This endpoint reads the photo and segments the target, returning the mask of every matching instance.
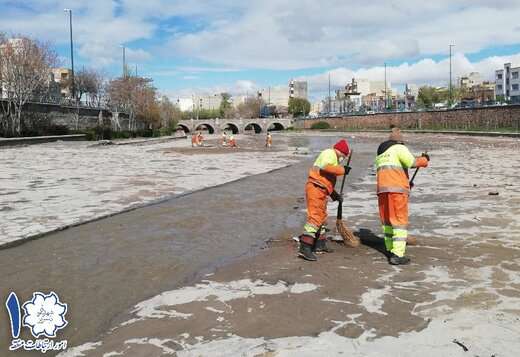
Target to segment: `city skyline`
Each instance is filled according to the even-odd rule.
[[[5,15],[0,24],[0,31],[25,35],[54,43],[65,67],[70,67],[68,18],[62,9],[71,7],[73,15],[76,69],[82,66],[101,68],[111,77],[121,75],[122,62],[121,45],[126,47],[126,59],[130,70],[153,79],[160,92],[171,97],[187,95],[194,92],[218,92],[245,93],[272,86],[285,85],[291,78],[309,81],[309,98],[318,99],[327,91],[329,72],[333,87],[343,86],[354,77],[382,81],[386,61],[389,82],[398,88],[406,83],[444,85],[448,83],[448,44],[454,44],[453,68],[454,78],[479,71],[485,79],[493,80],[495,70],[503,67],[504,63],[520,64],[520,31],[515,14],[520,10],[520,3],[506,0],[489,4],[483,1],[439,1],[434,4],[422,4],[411,7],[406,1],[378,2],[369,5],[351,1],[329,1],[320,6],[308,1],[265,1],[254,5],[232,0],[215,2],[193,1],[188,4],[177,1],[152,0],[144,4],[134,0],[108,1],[95,0],[79,4],[68,1],[45,0],[41,1],[1,1],[0,11]]]

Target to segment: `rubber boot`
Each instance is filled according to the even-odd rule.
[[[311,261],[316,261],[317,259],[316,255],[313,252],[313,246],[315,245],[310,243],[314,241],[314,239],[312,236],[306,235],[302,235],[298,238],[300,238],[300,246],[298,256],[306,260]]]
[[[410,258],[406,257],[407,256],[399,257],[393,253],[390,255],[389,262],[392,265],[406,265],[410,263]]]
[[[317,254],[326,253],[330,253],[334,252],[334,250],[328,247],[327,244],[327,240],[325,239],[318,239],[316,242],[315,247],[315,251]]]

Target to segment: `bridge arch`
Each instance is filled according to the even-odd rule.
[[[250,130],[254,130],[255,134],[258,134],[262,132],[262,128],[260,124],[253,122],[249,122],[251,123],[247,123],[244,129],[246,131]]]
[[[180,122],[177,126],[178,129],[182,129],[185,133],[190,133],[190,130],[188,126],[183,124],[180,124]]]
[[[239,129],[238,125],[234,124],[235,123],[227,122],[229,123],[225,123],[221,128],[221,131],[230,131],[235,135],[239,133]]]
[[[214,134],[215,133],[215,129],[211,124],[207,123],[202,123],[198,125],[197,125],[195,129],[196,131],[203,130],[208,130],[209,135],[210,134]]]
[[[279,131],[284,130],[286,129],[284,125],[282,123],[278,122],[272,122],[271,124],[270,122],[267,128],[267,131]]]

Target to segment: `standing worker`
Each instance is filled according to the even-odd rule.
[[[227,144],[227,135],[225,131],[222,134],[221,142],[221,146],[226,146]]]
[[[304,233],[299,237],[300,245],[299,256],[306,260],[313,261],[318,260],[314,252],[321,253],[333,251],[326,246],[325,225],[327,218],[327,195],[331,197],[333,201],[338,201],[341,205],[343,201],[343,197],[334,190],[337,176],[347,175],[350,171],[351,167],[340,165],[340,162],[349,155],[350,149],[347,141],[343,139],[337,142],[334,146],[321,152],[309,172],[308,180],[305,187],[307,210],[307,220],[304,226]]]
[[[400,129],[393,128],[388,141],[384,142],[379,146],[376,159],[377,181],[377,191],[380,217],[382,223],[386,250],[390,253],[389,258],[389,263],[393,265],[402,265],[407,264],[411,261],[405,254],[407,239],[408,211],[408,199],[410,190],[410,186],[408,172],[409,168],[427,167],[430,159],[426,153],[419,157],[414,157],[403,143],[403,138]]]
[[[270,148],[272,145],[272,136],[270,132],[268,132],[266,138],[266,142],[265,146],[268,148]]]
[[[198,134],[195,132],[194,132],[191,137],[191,146],[193,147],[198,146]]]
[[[198,147],[199,146],[204,146],[203,142],[204,140],[204,138],[201,132],[199,132],[197,138]]]

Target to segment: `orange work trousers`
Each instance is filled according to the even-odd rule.
[[[318,231],[322,225],[326,222],[327,218],[327,200],[328,194],[326,189],[316,185],[308,181],[305,188],[307,208],[307,221],[304,228],[305,232],[306,233],[314,236]]]
[[[403,256],[405,251],[407,234],[408,218],[408,194],[402,193],[379,193],[378,196],[379,211],[382,224],[383,232],[385,236],[385,243],[387,250],[399,256]]]

